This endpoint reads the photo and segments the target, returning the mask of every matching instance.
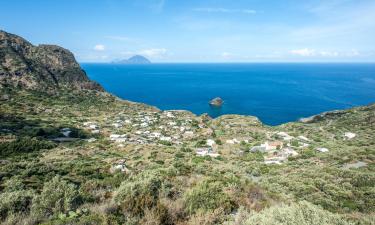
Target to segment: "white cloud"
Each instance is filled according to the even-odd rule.
[[[290,53],[294,55],[303,56],[305,57],[314,56],[316,55],[316,51],[313,49],[303,48],[305,49],[301,49],[291,50]]]
[[[164,56],[167,52],[167,49],[163,48],[153,48],[149,49],[145,49],[138,52],[138,54],[140,54],[148,57],[155,58],[160,58]]]
[[[354,49],[350,51],[329,51],[323,50],[319,51],[314,49],[302,48],[304,49],[298,49],[289,51],[290,54],[305,57],[349,57],[356,57],[361,56],[361,53],[357,50]]]
[[[94,50],[99,51],[104,51],[105,50],[105,46],[101,44],[98,44],[94,46]]]
[[[331,52],[333,51],[322,51],[318,53],[320,54],[319,55],[323,56],[324,57],[335,57],[339,56],[339,53],[335,51]]]
[[[239,13],[252,14],[256,14],[257,12],[256,10],[250,9],[237,9],[219,8],[196,8],[192,10],[195,11],[199,12],[216,13]]]

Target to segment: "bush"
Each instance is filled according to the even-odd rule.
[[[5,157],[15,153],[22,153],[33,152],[38,151],[42,149],[50,149],[55,147],[57,145],[54,143],[49,141],[41,140],[34,138],[20,138],[16,140],[11,142],[6,142],[0,143],[0,155],[1,157]]]
[[[12,177],[12,178],[6,181],[5,182],[5,186],[4,191],[8,192],[19,191],[24,190],[25,186],[20,178],[16,177]]]
[[[291,204],[293,205],[283,205],[271,207],[262,211],[259,213],[254,213],[247,219],[243,225],[251,225],[255,224],[260,225],[267,225],[271,224],[276,225],[350,225],[350,223],[337,214],[334,214],[308,202],[302,200],[302,202]]]
[[[159,191],[161,187],[162,183],[160,175],[155,172],[150,172],[146,173],[140,174],[129,181],[125,181],[121,184],[116,193],[114,197],[115,202],[120,206],[123,211],[131,214],[134,216],[143,216],[145,209],[149,209],[155,206],[158,201]]]
[[[228,195],[223,192],[223,184],[219,182],[213,182],[205,181],[185,193],[184,200],[186,209],[188,213],[193,214],[199,211],[205,212],[212,211],[216,209],[221,208],[226,212],[230,211],[233,207],[233,205]]]
[[[19,190],[18,191],[6,192],[0,194],[0,219],[2,220],[6,219],[8,215],[11,215],[25,213],[29,211],[29,209],[33,196],[33,192],[29,191]]]
[[[33,201],[32,209],[32,213],[35,213],[35,215],[47,217],[61,213],[66,213],[77,208],[79,196],[75,185],[67,182],[67,181],[62,180],[60,176],[56,176],[50,181],[44,184],[43,190],[40,195],[36,196]]]

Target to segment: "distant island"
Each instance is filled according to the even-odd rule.
[[[140,55],[135,55],[127,59],[116,61],[112,62],[114,63],[119,64],[151,64],[151,61],[145,57]]]

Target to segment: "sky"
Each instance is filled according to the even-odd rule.
[[[0,18],[0,29],[22,36],[34,44],[57,44],[72,51],[79,62],[110,62],[115,60],[124,59],[139,53],[154,62],[327,62],[375,62],[375,0],[205,0],[63,0],[0,0],[1,9]]]

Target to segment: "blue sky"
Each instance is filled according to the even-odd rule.
[[[337,62],[375,62],[375,0],[262,0],[139,0],[32,0],[1,0],[0,29],[23,36],[34,44],[47,43],[60,45],[72,51],[80,62],[107,62],[128,57],[135,54],[141,54],[156,62]]]

